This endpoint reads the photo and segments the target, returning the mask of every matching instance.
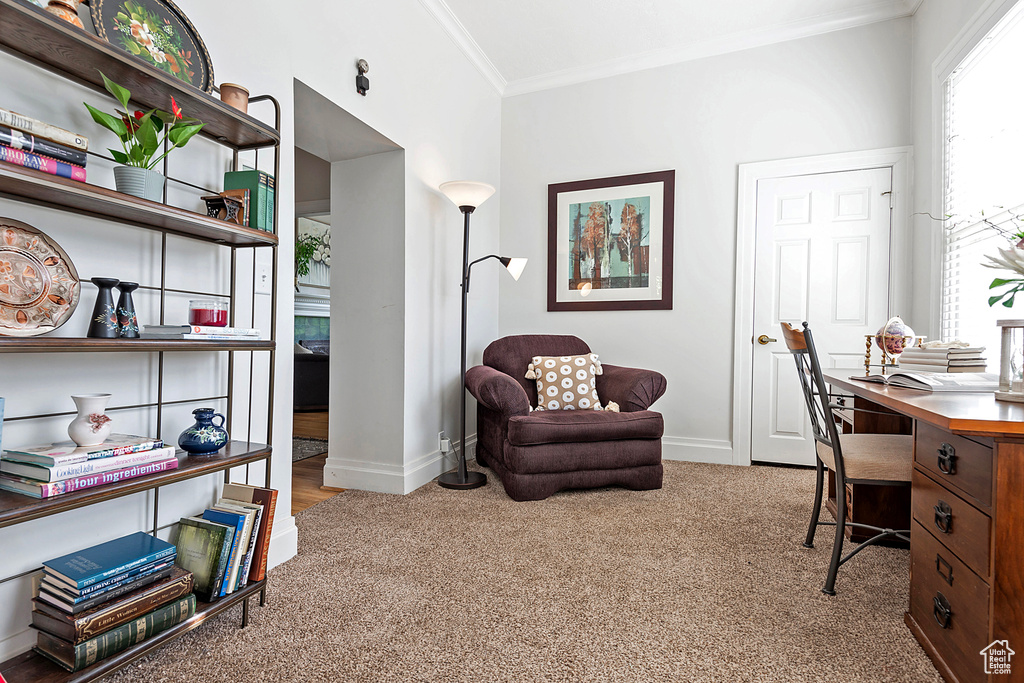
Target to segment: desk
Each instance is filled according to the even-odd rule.
[[[934,393],[849,380],[849,370],[825,373],[825,381],[837,389],[898,412],[914,420],[914,462],[912,493],[910,606],[905,616],[906,623],[948,682],[1024,680],[1024,404],[997,402],[992,393]],[[1005,639],[1019,654],[1011,660],[1012,676],[985,674],[983,650],[994,641]]]

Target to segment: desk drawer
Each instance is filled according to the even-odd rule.
[[[911,533],[911,567],[910,612],[927,637],[960,681],[986,681],[980,651],[989,644],[989,586],[919,524],[914,521]]]
[[[955,435],[918,420],[915,441],[915,461],[930,472],[936,479],[959,490],[968,497],[972,497],[985,507],[990,507],[992,502],[993,449],[969,439]]]
[[[991,522],[989,517],[915,468],[912,477],[912,517],[980,576],[987,578],[989,574],[990,560],[990,538]]]

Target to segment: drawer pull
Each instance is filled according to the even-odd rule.
[[[942,533],[947,534],[951,533],[952,529],[952,511],[950,505],[940,499],[934,507],[934,524]]]
[[[943,442],[937,450],[938,454],[937,459],[937,464],[938,468],[944,475],[956,475],[956,464],[957,456],[954,448],[951,444]]]
[[[945,629],[949,629],[952,613],[950,604],[941,592],[937,592],[933,602],[933,616],[941,628]]]
[[[947,584],[951,586],[953,585],[953,567],[938,554],[936,556],[936,571]]]

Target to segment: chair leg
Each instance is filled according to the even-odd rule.
[[[837,507],[836,534],[833,549],[832,557],[825,584],[821,591],[828,595],[835,595],[835,582],[840,564],[845,536],[846,514],[845,480],[837,476],[836,487],[836,503]]]
[[[823,495],[824,466],[821,460],[816,457],[816,488],[814,502],[810,521],[805,541],[802,545],[807,548],[814,548],[813,544],[816,530],[820,516],[820,512]]]

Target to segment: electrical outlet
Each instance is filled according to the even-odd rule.
[[[270,294],[272,290],[271,284],[272,280],[272,268],[270,264],[258,264],[256,267],[256,277],[255,290],[257,293]]]
[[[446,452],[444,447],[445,435],[444,430],[438,432],[437,442],[437,446],[438,450],[442,453]]]

